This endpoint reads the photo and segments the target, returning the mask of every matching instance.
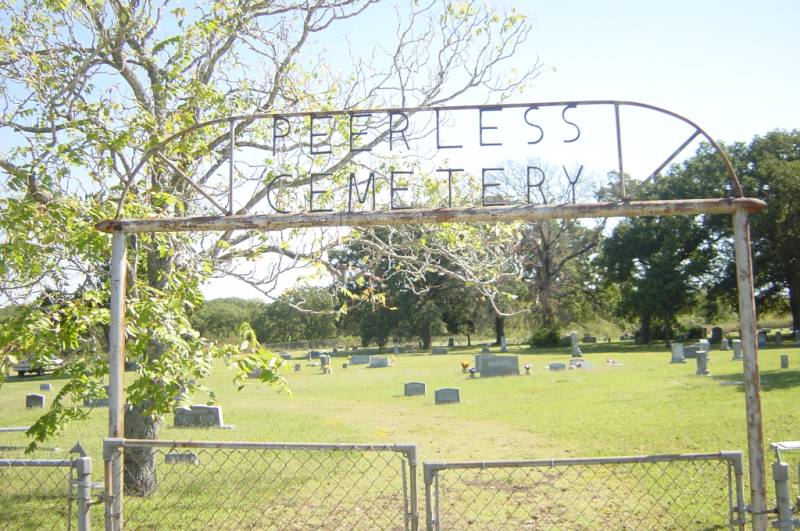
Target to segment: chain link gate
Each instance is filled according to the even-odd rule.
[[[285,530],[310,529],[417,530],[416,446],[407,445],[312,444],[292,443],[206,442],[105,439],[104,455],[107,460],[123,454],[126,461],[126,488],[107,497],[106,514],[108,529],[270,529]],[[145,470],[138,477],[128,476],[130,469]]]
[[[722,452],[711,454],[692,454],[521,461],[443,463],[424,463],[427,529],[432,531],[470,529],[683,529],[715,528],[744,529],[745,511],[742,476],[742,452]]]
[[[72,459],[0,459],[0,529],[75,529],[85,531],[90,528],[89,510],[92,504],[91,497],[91,459],[85,456]]]

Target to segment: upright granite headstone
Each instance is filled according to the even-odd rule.
[[[225,425],[223,419],[221,406],[195,405],[188,407],[180,407],[175,410],[174,421],[174,427],[201,428],[232,428],[232,426]]]
[[[460,403],[460,392],[458,388],[440,388],[435,391],[435,404],[445,404]]]
[[[326,354],[322,354],[319,358],[320,362],[320,366],[324,369],[326,367],[330,366],[330,356]]]
[[[370,355],[362,354],[353,354],[350,360],[350,364],[355,365],[368,364],[370,361]]]
[[[519,375],[519,360],[517,356],[492,356],[481,360],[481,366],[480,370],[481,378],[489,377],[504,376]]]
[[[40,391],[51,391],[52,389],[52,387],[50,383],[41,383],[39,387],[40,387]]]
[[[583,343],[597,343],[597,338],[594,336],[589,335],[585,335],[582,340]]]
[[[433,355],[444,355],[448,354],[448,348],[446,347],[433,347],[431,353]]]
[[[130,372],[138,370],[140,367],[138,363],[134,361],[125,361],[124,364],[124,371],[126,372]]]
[[[729,342],[730,341],[726,338],[723,338],[721,342],[721,350],[726,351],[730,349]]]
[[[671,363],[686,363],[684,352],[684,345],[681,343],[671,343]]]
[[[743,356],[742,345],[741,340],[737,339],[732,340],[732,345],[733,355],[732,360],[742,360]]]
[[[778,346],[782,345],[783,339],[782,333],[781,331],[777,331],[775,334],[775,342]]]
[[[404,384],[404,396],[418,396],[426,394],[426,387],[425,383],[419,382],[409,382]]]
[[[505,337],[506,336],[501,336],[500,345],[500,350],[503,354],[504,353],[508,352],[508,348],[507,341]]]
[[[711,331],[711,335],[710,342],[712,344],[717,344],[721,343],[723,336],[723,329],[720,327],[713,327]]]
[[[484,354],[488,354],[491,353],[490,349],[487,345],[483,345],[482,348],[481,352]]]
[[[571,356],[574,358],[578,358],[582,357],[582,353],[578,345],[577,332],[573,330],[570,334],[571,348]]]
[[[474,360],[474,367],[477,372],[481,372],[482,368],[482,363],[485,359],[496,356],[494,354],[489,353],[487,354],[479,354],[475,355]]]
[[[795,345],[800,345],[800,329],[795,329],[794,332],[794,341]]]
[[[758,347],[766,347],[767,345],[767,341],[766,334],[762,332],[759,332],[757,336],[757,343]]]
[[[708,353],[709,353],[711,349],[709,340],[704,339],[698,340],[698,344],[699,350],[702,350]]]
[[[289,353],[284,351],[285,352],[279,352],[279,357],[284,360],[288,361],[292,359],[292,357]]]
[[[347,369],[348,367],[348,363],[344,362],[346,363],[342,363],[342,367],[343,369]]]
[[[26,397],[25,404],[26,408],[45,408],[45,399],[44,395],[38,394],[27,394]]]
[[[370,356],[368,368],[383,368],[390,367],[391,363],[389,358],[385,356]]]
[[[557,371],[566,370],[567,367],[565,363],[559,362],[554,362],[556,363],[551,363],[548,365],[548,369],[552,371]]]
[[[308,360],[319,359],[320,355],[321,357],[321,352],[317,351],[310,351],[308,355]]]
[[[786,369],[789,368],[789,355],[787,354],[782,354],[780,357],[780,365],[782,369]]]
[[[709,375],[710,373],[707,366],[708,357],[707,359],[708,352],[702,350],[697,352],[696,363],[696,375]]]
[[[393,354],[397,355],[400,354],[400,350],[399,346],[395,345],[393,347]]]
[[[294,366],[294,372],[300,372],[301,370],[301,365],[300,363],[296,363]]]

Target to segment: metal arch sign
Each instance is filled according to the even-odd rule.
[[[740,206],[751,212],[764,207],[760,201],[745,198],[730,161],[718,144],[699,125],[671,111],[642,103],[607,100],[464,106],[399,108],[240,115],[199,123],[167,138],[143,154],[129,176],[114,219],[97,224],[100,231],[146,232],[254,229],[267,230],[319,226],[359,226],[457,221],[501,221],[563,217],[597,217],[715,213],[731,213]],[[687,126],[689,134],[649,172],[648,179],[654,178],[696,139],[703,139],[715,149],[729,178],[728,198],[637,202],[627,196],[620,109],[631,108],[651,112]],[[584,168],[583,164],[561,165],[562,175],[555,175],[536,163],[524,163],[516,184],[517,196],[497,198],[505,181],[503,165],[481,164],[472,171],[474,194],[456,205],[453,200],[458,178],[469,172],[459,156],[473,160],[495,157],[505,147],[517,153],[535,153],[546,138],[564,146],[582,143],[584,126],[580,111],[585,109],[607,109],[614,135],[614,168],[622,201],[615,203],[577,202],[575,190]],[[122,220],[124,198],[147,167],[159,166],[182,180],[219,213],[211,215],[201,213],[190,217]],[[234,196],[239,187],[237,165],[253,165],[241,153],[250,148],[269,161],[258,182],[261,208],[251,201],[237,208]],[[217,157],[208,170],[188,170],[200,174],[188,176],[186,167],[175,161],[174,146],[192,141],[193,136],[206,135],[207,154]],[[448,192],[435,204],[414,204],[410,188],[423,172]],[[543,188],[557,177],[566,187],[565,200],[549,205]],[[280,199],[290,188],[295,193],[293,202]],[[420,170],[418,160],[428,160],[428,170]]]

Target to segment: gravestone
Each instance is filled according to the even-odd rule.
[[[726,351],[730,349],[729,342],[730,341],[726,338],[723,338],[721,342],[721,350]]]
[[[570,334],[571,348],[571,356],[574,358],[578,358],[582,357],[581,351],[578,345],[577,332],[573,330]]]
[[[789,358],[788,354],[782,354],[780,357],[780,368],[785,369],[789,368]]]
[[[712,327],[711,334],[710,343],[715,344],[721,343],[723,336],[723,329],[720,327]]]
[[[287,361],[292,359],[292,357],[289,353],[284,351],[285,352],[279,352],[279,357],[284,360],[288,360]]]
[[[431,353],[433,355],[444,355],[448,354],[448,348],[446,347],[433,347]]]
[[[795,331],[794,329],[794,339],[795,345],[800,345],[800,329],[796,329]]]
[[[355,365],[368,364],[370,361],[370,355],[362,354],[353,354],[350,360],[350,364]]]
[[[26,397],[25,404],[26,408],[45,408],[45,399],[44,395],[38,394],[27,394]]]
[[[418,396],[426,394],[426,384],[421,382],[411,382],[404,384],[404,396]]]
[[[475,368],[478,373],[479,371],[480,373],[483,360],[496,355],[490,353],[488,354],[479,354],[475,355],[474,360],[474,368]]]
[[[557,371],[566,370],[567,367],[565,363],[557,362],[555,363],[551,363],[548,365],[548,369],[552,371]]]
[[[321,355],[322,354],[318,351],[310,351],[308,355],[308,360],[319,359],[319,358]]]
[[[508,352],[508,348],[507,341],[505,337],[506,336],[501,336],[500,347],[500,351],[503,353]]]
[[[320,365],[323,369],[330,366],[330,356],[326,354],[322,354],[319,358],[320,361]]]
[[[483,345],[481,352],[484,354],[488,354],[491,353],[490,349],[487,345]]]
[[[453,337],[449,337],[448,340],[448,347],[452,348],[455,346],[454,343],[454,339]]]
[[[491,356],[481,360],[481,365],[480,370],[481,378],[490,377],[519,375],[519,361],[517,356]]]
[[[671,363],[686,363],[684,351],[684,345],[681,343],[671,343]]]
[[[124,364],[124,371],[126,372],[130,372],[138,370],[140,367],[138,363],[134,361],[125,361]]]
[[[301,364],[297,363],[294,366],[294,372],[300,372],[301,370]]]
[[[583,343],[597,343],[597,338],[594,336],[589,335],[585,335],[582,340]]]
[[[400,348],[396,345],[394,345],[393,348],[393,354],[398,355],[396,354],[400,354]]]
[[[221,406],[195,405],[188,407],[180,407],[175,410],[174,421],[174,427],[201,428],[225,428],[229,429],[234,426],[225,425],[223,419]]]
[[[757,336],[757,343],[758,347],[766,347],[767,345],[767,341],[766,334],[762,332],[759,332]]]
[[[460,392],[458,388],[440,388],[435,391],[435,405],[445,404],[460,403]]]
[[[198,457],[196,453],[190,452],[173,452],[165,454],[165,464],[185,464],[198,465],[200,462]]]
[[[368,368],[386,368],[392,366],[389,358],[385,356],[370,356]]]
[[[706,352],[710,352],[710,343],[707,339],[702,339],[698,341],[698,344],[699,350],[702,350]]]
[[[697,352],[696,361],[696,375],[709,375],[710,373],[707,366],[708,360],[707,356],[708,352],[702,350]]]
[[[40,391],[51,391],[52,389],[52,387],[50,383],[41,383],[39,387],[40,387]]]
[[[692,345],[684,346],[684,357],[688,359],[693,359],[697,357],[697,352],[702,348],[697,344]]]
[[[775,342],[778,346],[782,345],[783,339],[782,333],[779,331],[778,330],[775,334]]]
[[[594,364],[592,362],[582,359],[575,358],[570,360],[570,368],[575,369],[590,369],[594,368]]]
[[[342,367],[343,369],[347,369],[348,367],[348,363],[342,363]]]
[[[733,355],[732,360],[742,360],[743,356],[742,345],[741,340],[737,339],[732,340],[732,345]]]
[[[104,386],[106,397],[97,398],[91,399],[84,399],[83,406],[86,407],[109,407],[110,401],[110,386]]]

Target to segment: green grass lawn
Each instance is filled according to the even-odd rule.
[[[416,443],[419,461],[502,460],[747,450],[743,387],[726,383],[742,380],[742,364],[731,360],[731,351],[711,350],[710,377],[695,376],[694,359],[684,364],[669,364],[670,352],[664,347],[636,347],[628,343],[582,345],[585,359],[594,362],[595,369],[548,372],[547,363],[569,360],[569,348],[535,350],[511,346],[511,353],[520,355],[520,364],[533,363],[533,375],[507,378],[471,379],[461,372],[460,361],[471,359],[480,349],[456,349],[446,356],[403,354],[394,357],[394,367],[374,370],[362,365],[341,369],[343,358],[333,358],[333,374],[326,375],[304,360],[301,373],[292,372],[293,361],[282,368],[292,394],[280,394],[256,383],[238,392],[231,386],[232,373],[220,366],[205,383],[216,390],[226,423],[237,426],[232,430],[193,430],[172,428],[172,417],[165,418],[161,439],[301,442]],[[797,402],[800,379],[800,348],[773,347],[760,350],[765,441],[800,440],[800,413]],[[50,378],[9,378],[0,390],[0,426],[30,425],[39,412],[24,409],[24,395],[38,390],[40,381],[52,381],[55,391],[43,393],[51,398],[62,382]],[[95,480],[101,480],[101,441],[107,429],[107,409],[95,409],[86,422],[72,427],[52,444],[66,450],[79,440],[95,459]],[[438,387],[458,387],[461,391],[461,404],[434,406],[433,392]],[[427,383],[427,396],[403,397],[403,383],[418,380]],[[0,446],[22,442],[21,434],[0,434]],[[779,356],[784,353],[790,354],[790,369],[779,369]],[[606,359],[614,359],[622,365],[607,366]],[[195,403],[205,403],[206,397],[194,396]]]

